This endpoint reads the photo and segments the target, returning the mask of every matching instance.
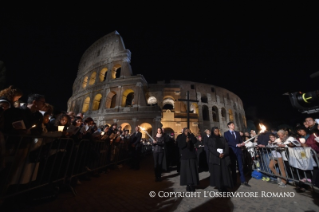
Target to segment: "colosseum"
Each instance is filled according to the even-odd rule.
[[[133,74],[130,63],[131,59],[131,54],[130,50],[126,49],[122,38],[117,31],[115,31],[106,35],[98,40],[85,51],[80,61],[76,78],[73,85],[73,93],[68,102],[68,111],[80,112],[84,113],[85,117],[92,117],[98,126],[107,124],[118,123],[122,128],[131,131],[137,125],[144,127],[149,134],[154,136],[158,127],[164,127],[165,131],[177,135],[181,132],[182,128],[189,126],[192,132],[196,134],[202,133],[206,129],[210,129],[214,126],[220,127],[222,133],[227,130],[227,122],[232,121],[236,124],[238,130],[244,130],[246,127],[246,122],[245,113],[241,99],[233,93],[223,88],[212,85],[189,81],[170,80],[169,82],[165,81],[159,81],[155,84],[151,84],[140,74]],[[187,91],[189,94],[189,99],[198,101],[189,102],[189,109],[187,109]],[[148,137],[146,133],[142,132],[144,138]]]

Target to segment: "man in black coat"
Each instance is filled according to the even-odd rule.
[[[131,135],[129,145],[130,143],[130,149],[132,157],[132,159],[131,168],[138,170],[140,167],[140,150],[141,144],[140,144],[142,136],[142,134],[138,126],[135,127],[135,132]]]

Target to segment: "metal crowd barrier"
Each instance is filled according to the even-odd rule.
[[[301,182],[304,184],[311,186],[311,188],[318,187],[318,185],[314,185],[312,181],[314,174],[314,170],[319,170],[319,165],[318,156],[316,152],[310,147],[290,147],[286,148],[278,147],[265,147],[261,148],[256,146],[254,149],[255,158],[255,163],[253,163],[253,169],[259,171],[267,176],[276,178],[280,178],[286,181],[294,182],[299,184]],[[289,148],[295,148],[290,150],[292,152],[296,151],[298,152],[297,156],[289,154]],[[291,156],[295,160],[289,160]],[[293,165],[289,164],[289,161],[293,162]],[[274,167],[272,171],[270,167]],[[274,171],[278,173],[276,175]],[[272,164],[269,163],[272,162]]]
[[[71,157],[73,152],[74,142],[71,138],[56,138],[40,136],[18,135],[4,135],[5,149],[2,153],[3,165],[0,175],[0,192],[1,190],[0,199],[11,197],[32,190],[65,181],[66,171],[69,167]]]
[[[48,186],[53,186],[63,184],[70,187],[71,191],[75,194],[75,191],[70,183],[77,177],[85,174],[103,169],[113,164],[118,164],[130,159],[131,155],[129,154],[128,139],[124,139],[119,142],[110,144],[102,140],[91,140],[87,139],[79,140],[75,140],[71,138],[36,136],[25,135],[5,135],[0,142],[2,148],[0,152],[0,202],[5,199]],[[143,145],[141,150],[143,155],[152,150]],[[3,152],[3,146],[5,149]]]

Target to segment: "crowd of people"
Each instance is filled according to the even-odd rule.
[[[29,95],[26,104],[17,104],[24,93],[18,88],[11,86],[0,92],[0,173],[2,193],[0,196],[4,194],[11,183],[12,186],[12,179],[22,179],[19,170],[24,169],[30,162],[35,163],[39,161],[47,150],[50,157],[57,156],[52,154],[52,148],[58,148],[53,139],[48,139],[51,141],[49,144],[41,143],[42,139],[37,139],[37,144],[32,143],[32,147],[28,144],[29,140],[24,138],[31,136],[40,138],[55,137],[70,139],[77,145],[83,140],[104,142],[107,153],[107,157],[103,163],[103,165],[114,162],[116,158],[119,159],[120,154],[124,154],[132,159],[129,164],[132,169],[139,169],[139,163],[143,145],[142,136],[140,132],[140,128],[136,126],[131,133],[114,123],[110,127],[109,125],[97,126],[93,119],[85,116],[81,113],[54,111],[52,106],[46,102],[45,96],[40,94],[33,94]],[[90,166],[99,156],[101,149],[95,149],[92,143],[86,150],[80,149],[80,151],[88,151],[88,157],[90,157],[83,168],[89,171],[92,170]],[[14,162],[10,161],[9,155],[12,154],[13,149],[16,149]],[[38,167],[31,171],[35,173],[41,170],[41,165],[49,163],[40,161],[40,168]],[[15,135],[23,139],[12,139]],[[77,178],[77,184],[82,183]],[[42,150],[36,152],[36,148]],[[74,162],[76,166],[79,162]],[[5,179],[10,179],[5,183]],[[59,146],[59,148],[67,148]]]
[[[227,124],[229,130],[221,134],[219,128],[206,129],[201,135],[194,135],[188,128],[184,128],[181,134],[174,139],[174,134],[167,134],[163,128],[158,128],[155,138],[150,138],[153,153],[155,182],[161,181],[162,171],[175,167],[180,174],[180,184],[185,185],[187,191],[195,191],[195,187],[199,184],[199,171],[210,171],[210,185],[215,187],[220,191],[226,191],[237,185],[237,173],[239,173],[240,185],[251,187],[246,180],[244,171],[251,168],[253,164],[263,171],[271,170],[271,173],[283,178],[264,175],[263,180],[276,183],[281,187],[285,187],[287,183],[286,179],[287,167],[291,167],[285,155],[285,150],[280,150],[263,151],[264,147],[276,147],[280,148],[291,147],[309,147],[319,154],[319,133],[318,124],[313,117],[307,117],[303,124],[297,126],[295,130],[289,129],[270,130],[257,135],[255,131],[247,132],[239,132],[235,130],[235,125],[232,121]],[[86,117],[81,113],[54,111],[52,106],[46,102],[45,96],[40,94],[30,94],[26,104],[16,104],[23,95],[23,91],[13,86],[0,91],[0,145],[1,150],[0,159],[0,172],[6,172],[6,153],[11,144],[6,143],[4,135],[43,135],[60,131],[62,137],[71,138],[76,141],[87,139],[104,141],[110,146],[108,159],[110,163],[117,153],[118,144],[124,146],[131,156],[130,167],[137,170],[140,168],[140,156],[143,143],[142,134],[139,126],[135,126],[133,133],[123,129],[115,123],[110,126],[106,125],[98,126],[91,117]],[[308,172],[307,176],[300,181],[307,181],[311,177]]]
[[[316,175],[310,171],[318,172],[319,136],[319,125],[313,117],[306,117],[304,123],[296,126],[295,129],[272,129],[268,131],[261,132],[257,135],[255,131],[247,132],[235,131],[235,126],[233,122],[227,123],[228,129],[222,137],[218,128],[214,127],[210,130],[206,129],[203,135],[193,135],[188,128],[184,128],[182,134],[178,136],[176,142],[179,148],[179,154],[181,163],[180,170],[180,185],[186,185],[186,191],[195,191],[195,186],[199,184],[198,172],[203,171],[210,171],[210,185],[215,187],[220,191],[226,191],[237,185],[237,174],[238,172],[241,185],[250,187],[246,180],[245,171],[251,172],[256,168],[264,174],[261,180],[278,184],[278,186],[284,188],[288,182],[298,186],[296,187],[304,192],[306,186],[301,182],[311,182],[311,180],[319,180],[312,178]],[[309,167],[303,167],[288,160],[290,154],[294,156],[294,150],[305,152],[305,158]],[[296,157],[297,163],[303,164],[297,161],[300,159]],[[288,178],[293,180],[286,182]]]

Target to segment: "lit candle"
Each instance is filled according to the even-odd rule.
[[[102,137],[105,133],[106,132],[101,132]]]
[[[58,126],[58,130],[59,132],[63,132],[64,126]]]
[[[143,127],[137,126],[142,130],[154,141],[156,140],[151,136],[149,134]]]
[[[261,133],[265,132],[266,128],[263,124],[259,124],[261,131],[255,136],[245,141],[243,142],[245,143],[249,143],[247,142],[259,136]]]

